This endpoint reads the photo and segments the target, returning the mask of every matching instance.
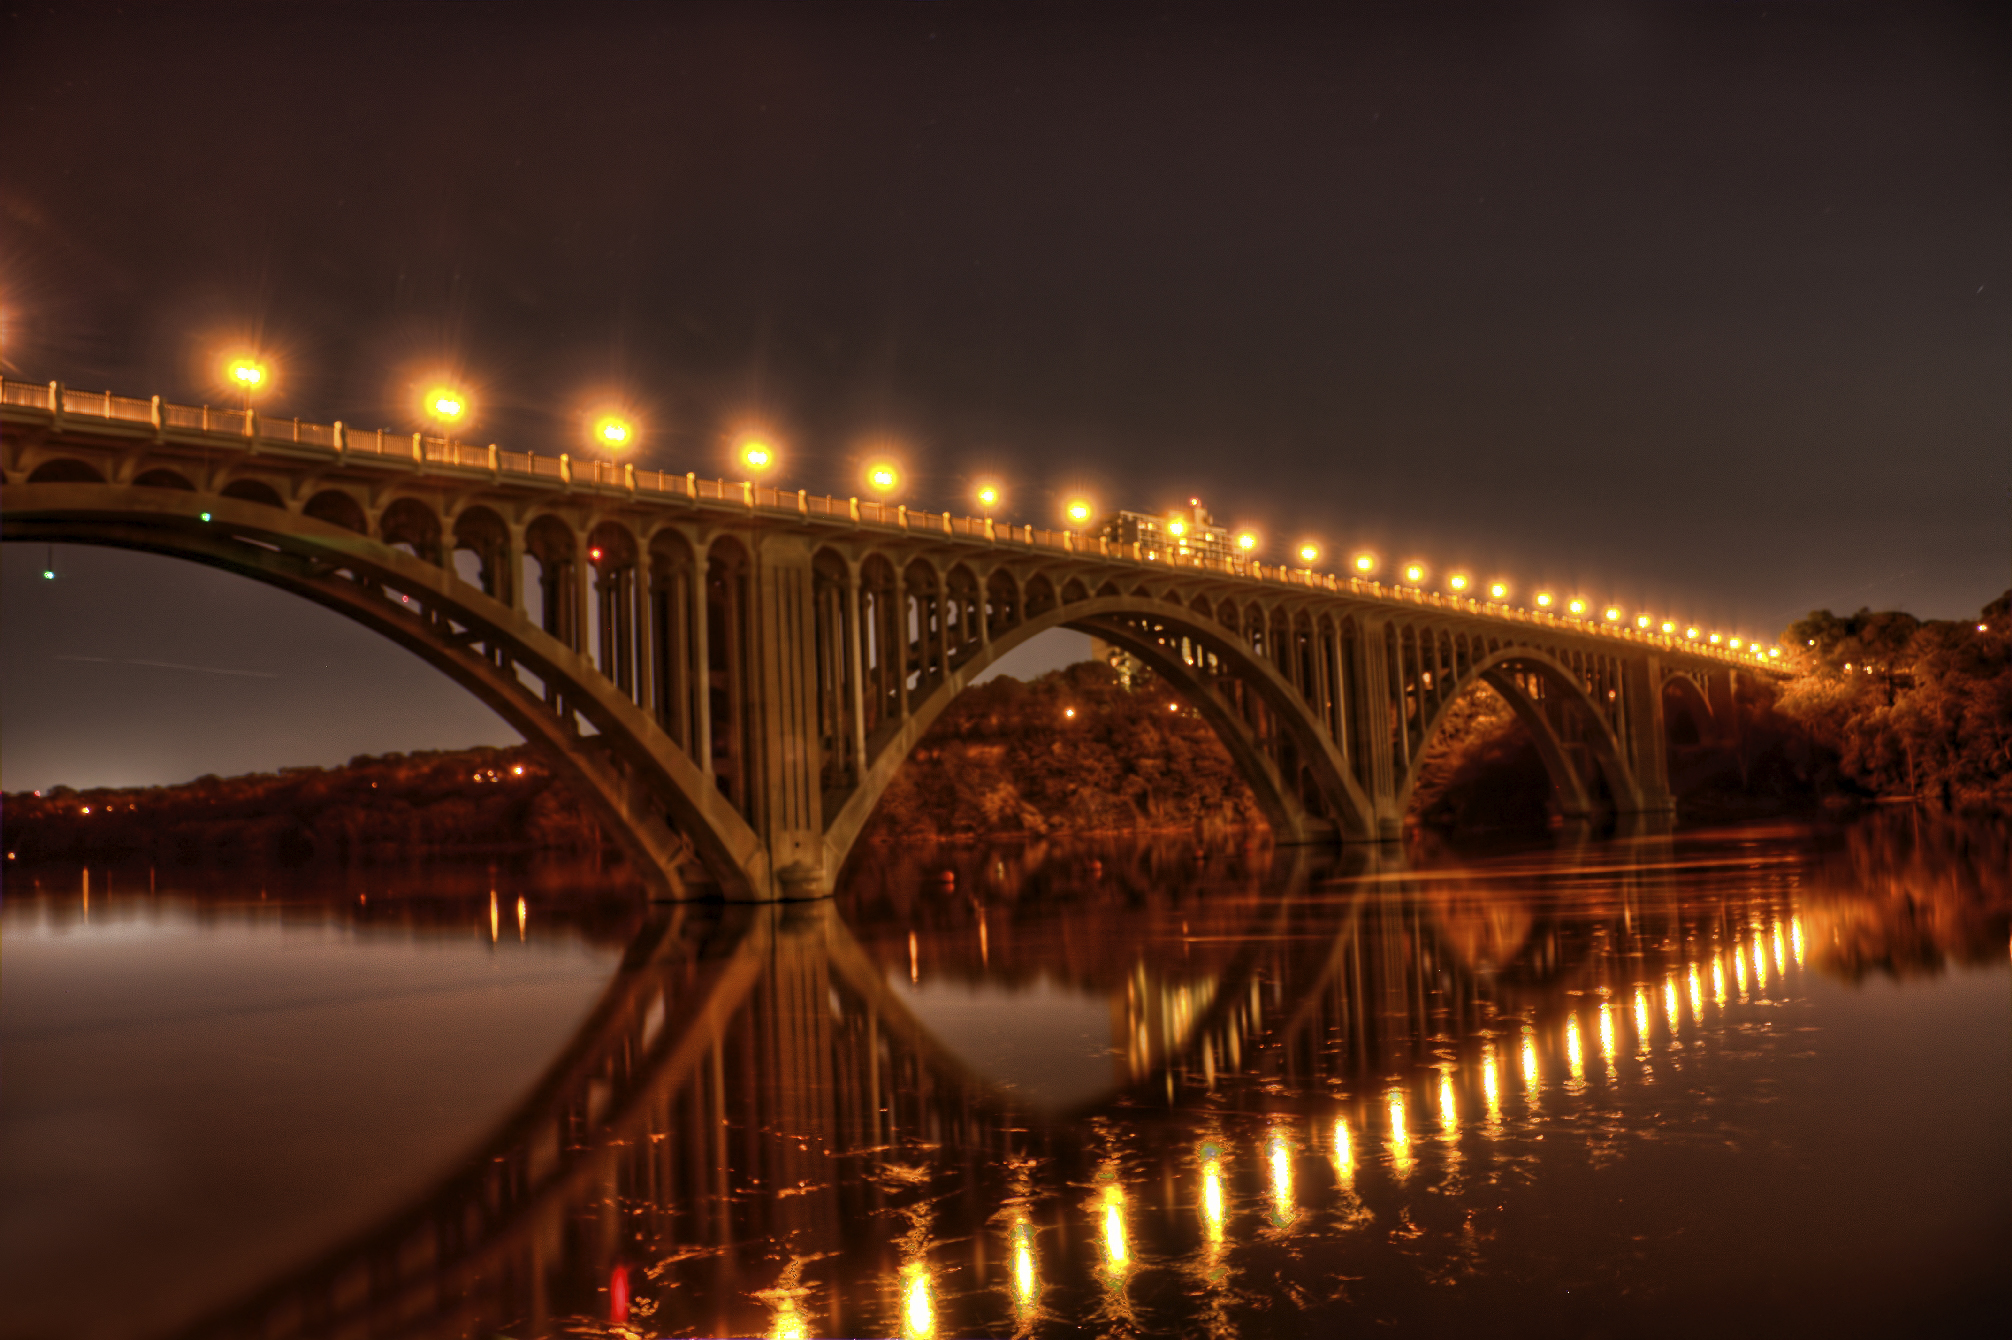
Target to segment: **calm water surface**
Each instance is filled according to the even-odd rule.
[[[0,1295],[6,1334],[452,1335],[1322,1335],[1363,1331],[1553,1335],[1999,1334],[2012,1299],[2012,844],[2004,827],[1899,813],[1836,831],[1733,830],[1474,857],[1159,846],[887,853],[832,902],[777,909],[639,908],[589,881],[474,872],[279,890],[101,889],[86,918],[78,872],[8,883],[0,1030]]]

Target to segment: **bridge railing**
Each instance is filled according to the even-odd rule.
[[[0,404],[35,408],[59,416],[90,417],[153,426],[158,433],[201,434],[253,449],[268,443],[288,443],[349,455],[382,456],[424,467],[437,465],[562,484],[736,505],[755,511],[793,514],[1168,567],[1184,567],[1245,579],[1417,605],[1664,648],[1745,665],[1756,664],[1755,656],[1636,626],[1553,613],[1237,557],[1169,554],[1088,534],[929,511],[871,499],[842,498],[669,472],[562,454],[555,457],[463,443],[447,438],[274,418],[239,409],[185,405],[68,388],[59,384],[0,379]]]

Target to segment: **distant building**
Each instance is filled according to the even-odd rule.
[[[1103,524],[1102,533],[1109,542],[1141,545],[1141,557],[1149,561],[1191,562],[1200,557],[1213,565],[1239,557],[1231,530],[1217,524],[1198,498],[1191,498],[1188,506],[1162,516],[1122,510],[1111,515]]]

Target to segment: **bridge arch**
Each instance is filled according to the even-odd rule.
[[[1661,689],[1664,705],[1664,712],[1671,743],[1680,746],[1711,744],[1717,738],[1718,724],[1705,690],[1695,679],[1682,671],[1666,671]],[[1687,731],[1691,738],[1682,738]]]
[[[266,482],[255,478],[241,477],[232,480],[220,490],[223,496],[280,508],[284,508],[285,504],[279,492]]]
[[[758,836],[650,716],[599,675],[589,659],[453,573],[332,520],[215,494],[81,482],[15,485],[7,491],[4,539],[120,548],[199,562],[288,591],[367,627],[424,659],[503,717],[575,788],[646,882],[662,893],[680,894],[694,858],[729,897],[755,897],[763,869]],[[356,507],[348,493],[329,491],[317,497],[338,497]]]
[[[1121,647],[1149,665],[1209,721],[1249,784],[1282,842],[1306,841],[1322,835],[1372,839],[1376,834],[1375,810],[1304,699],[1279,669],[1229,629],[1164,600],[1125,595],[1085,598],[1030,615],[974,649],[969,657],[932,683],[925,679],[907,717],[885,732],[856,785],[826,821],[826,869],[837,875],[888,786],[929,728],[967,687],[994,664],[1034,637],[1059,627],[1084,632]],[[1262,737],[1212,681],[1234,677],[1262,706],[1289,746],[1288,761],[1297,765],[1289,775],[1267,752]],[[1299,771],[1310,777],[1315,794],[1305,795]]]
[[[1572,761],[1568,732],[1579,734],[1616,806],[1627,811],[1641,808],[1636,783],[1624,759],[1620,742],[1589,694],[1581,674],[1539,648],[1513,644],[1492,651],[1433,694],[1437,703],[1412,756],[1421,758],[1441,734],[1448,717],[1443,708],[1478,683],[1485,683],[1502,697],[1529,732],[1556,790],[1563,813],[1579,817],[1591,813],[1594,802],[1584,777]],[[1419,773],[1415,765],[1407,769],[1398,794],[1399,813],[1408,811]],[[1528,675],[1541,683],[1541,696],[1520,678]],[[1552,703],[1559,705],[1557,714],[1547,710]],[[1421,641],[1432,634],[1421,631]]]

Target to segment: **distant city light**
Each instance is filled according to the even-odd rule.
[[[1177,537],[1183,535],[1185,530],[1184,523],[1176,520],[1170,522],[1168,526],[1169,533]]]
[[[210,522],[212,518],[212,514],[207,511],[199,513],[199,518],[202,522],[206,523]]]
[[[758,473],[765,471],[772,467],[775,461],[775,452],[769,444],[758,439],[749,439],[741,445],[739,456],[741,463],[747,470]]]
[[[1768,648],[1767,653],[1768,657],[1773,658],[1779,658],[1780,654],[1780,650],[1777,646],[1776,648]]]
[[[1065,718],[1073,719],[1076,716],[1075,709],[1071,707],[1065,709]]]
[[[56,574],[52,568],[45,568],[42,574],[45,579],[50,580],[55,579]]]
[[[895,467],[889,464],[882,463],[870,466],[866,477],[869,487],[883,494],[892,491],[899,484],[899,474]]]

